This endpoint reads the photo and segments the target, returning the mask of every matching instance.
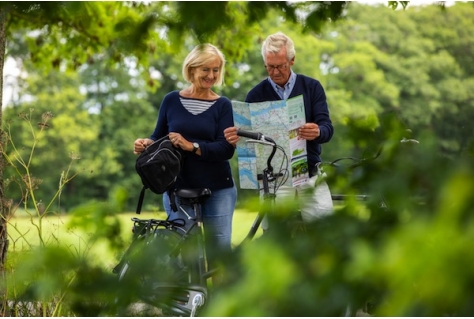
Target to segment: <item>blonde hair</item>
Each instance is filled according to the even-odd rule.
[[[207,43],[198,45],[188,54],[183,63],[182,74],[187,83],[192,83],[193,76],[191,72],[193,68],[196,68],[204,65],[210,61],[216,58],[220,59],[220,72],[218,73],[215,85],[218,86],[222,85],[224,80],[225,58],[222,52],[215,46],[211,44]]]
[[[286,47],[288,61],[294,59],[296,54],[294,44],[292,40],[282,32],[278,32],[268,36],[265,40],[262,45],[261,53],[263,57],[265,64],[266,62],[266,54],[270,52],[273,53],[279,53],[283,47]]]

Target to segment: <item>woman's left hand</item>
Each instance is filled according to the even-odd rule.
[[[193,149],[193,147],[192,143],[188,141],[184,138],[182,136],[180,133],[173,132],[169,132],[169,137],[172,143],[175,147],[178,147],[186,151],[189,151]]]

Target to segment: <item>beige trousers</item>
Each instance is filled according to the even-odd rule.
[[[301,216],[303,221],[308,223],[333,213],[333,203],[330,190],[325,180],[326,174],[320,171],[304,183],[295,187],[286,186],[284,185],[279,188],[276,193],[275,206],[280,207],[283,205],[288,206],[287,203],[296,203],[295,207],[301,211]],[[262,221],[261,229],[266,230],[268,229],[268,221],[266,217]]]

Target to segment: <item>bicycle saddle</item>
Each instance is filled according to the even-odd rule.
[[[201,188],[199,189],[178,189],[174,191],[175,195],[176,195],[182,198],[189,198],[187,199],[196,198],[200,198],[204,199],[209,197],[211,195],[211,191],[207,188]]]

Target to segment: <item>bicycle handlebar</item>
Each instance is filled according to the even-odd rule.
[[[277,149],[282,150],[285,157],[286,157],[284,150],[271,138],[265,136],[259,132],[248,131],[237,128],[237,135],[243,137],[250,138],[245,143],[251,143],[249,142],[264,144],[272,147],[271,153],[267,159],[267,168],[264,168],[262,175],[258,174],[258,179],[262,181],[263,188],[263,192],[264,200],[274,198],[274,194],[271,194],[269,188],[269,182],[275,181],[275,186],[277,185],[276,181],[278,177],[285,176],[280,172],[274,175],[273,169],[271,162],[275,154]],[[255,235],[259,226],[261,223],[266,213],[266,212],[259,211],[259,212],[247,235],[243,241],[251,240]]]
[[[265,141],[275,144],[275,141],[272,139],[263,135],[263,134],[259,132],[255,132],[243,130],[239,128],[237,131],[237,135],[240,136],[245,137],[256,140]]]
[[[273,166],[272,168],[271,162],[275,154],[277,147],[277,145],[275,141],[271,138],[264,136],[262,133],[243,130],[239,128],[237,131],[237,135],[239,136],[246,137],[252,139],[256,141],[259,141],[263,144],[269,144],[273,147],[272,151],[270,155],[267,159],[267,168],[269,172],[273,172]]]

